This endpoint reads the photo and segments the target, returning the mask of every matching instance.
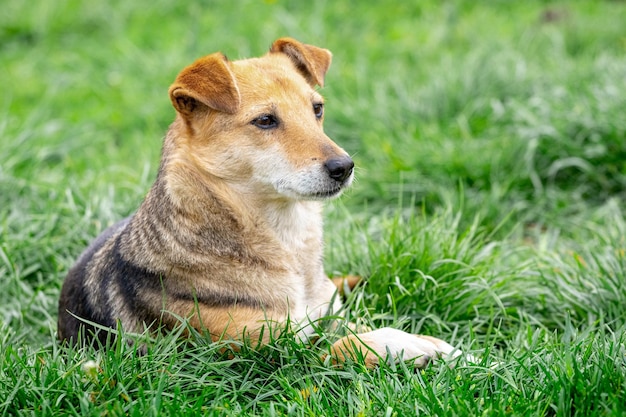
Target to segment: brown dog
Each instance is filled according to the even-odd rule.
[[[59,303],[58,337],[63,341],[106,339],[107,333],[96,328],[102,326],[114,328],[119,321],[127,332],[175,328],[183,317],[196,329],[207,332],[215,339],[258,338],[269,323],[284,323],[289,319],[303,339],[313,332],[311,323],[340,308],[336,285],[325,275],[322,262],[322,200],[338,196],[353,180],[353,160],[322,131],[324,104],[314,86],[321,86],[332,59],[330,51],[285,38],[275,41],[268,55],[258,58],[230,62],[219,52],[197,60],[179,74],[168,92],[177,115],[165,138],[158,177],[137,213],[104,231],[85,251],[66,277]],[[454,352],[451,346],[437,339],[412,335],[390,328],[341,338],[330,350],[336,362],[362,354],[370,367],[389,354],[394,358],[414,359],[421,366],[431,357]]]

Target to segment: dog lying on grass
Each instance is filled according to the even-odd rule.
[[[95,341],[105,344],[108,333],[100,327],[116,328],[118,321],[126,331],[136,332],[174,329],[183,317],[200,332],[208,332],[213,339],[266,339],[268,323],[290,323],[297,326],[297,335],[305,339],[313,333],[312,323],[341,309],[336,283],[325,275],[322,260],[322,201],[338,196],[352,183],[354,163],[348,154],[323,133],[324,100],[314,87],[321,86],[332,59],[330,51],[285,37],[274,42],[264,57],[233,61],[218,53],[208,55],[182,70],[168,92],[177,114],[164,140],[161,163],[156,180],[136,213],[109,228],[88,247],[69,272],[63,286],[59,304],[58,338],[71,343]],[[363,357],[368,368],[376,366],[380,359],[411,360],[421,367],[431,358],[455,354],[453,347],[438,339],[386,328],[339,338],[329,349],[334,363]]]

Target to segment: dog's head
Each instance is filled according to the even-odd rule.
[[[325,74],[330,65],[332,55],[328,50],[304,44],[289,38],[282,38],[273,43],[269,53],[262,57],[230,62],[223,54],[217,53],[201,58],[183,70],[170,88],[170,98],[178,114],[175,124],[175,150],[212,176],[221,178],[245,192],[269,198],[320,199],[337,196],[353,182],[353,160],[323,132],[324,104],[323,98],[315,89],[316,85],[323,86]]]

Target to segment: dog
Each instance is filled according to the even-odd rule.
[[[105,230],[80,256],[64,281],[59,300],[58,337],[62,342],[97,341],[105,345],[109,333],[101,328],[115,328],[119,323],[127,332],[174,330],[183,320],[215,340],[238,340],[260,338],[267,343],[268,325],[289,323],[297,329],[296,335],[305,340],[313,335],[316,322],[340,310],[341,300],[336,291],[345,281],[328,279],[323,269],[322,202],[339,196],[354,180],[354,163],[350,156],[323,132],[324,100],[315,87],[322,87],[333,55],[328,50],[285,37],[275,41],[265,56],[230,62],[221,52],[202,57],[181,71],[168,91],[176,116],[165,137],[157,178],[136,213]],[[388,328],[341,336],[329,349],[333,364],[361,358],[372,369],[382,360],[409,360],[422,367],[432,358],[459,355],[452,346],[436,338],[414,335]]]

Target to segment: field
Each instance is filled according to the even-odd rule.
[[[153,1],[6,0],[0,14],[0,234],[0,415],[184,416],[189,415],[404,416],[626,416],[626,23],[626,2],[605,0],[547,1],[464,0],[408,2],[294,1]],[[328,340],[310,348],[285,334],[259,350],[246,345],[231,357],[199,334],[184,342],[175,335],[150,340],[146,356],[122,343],[107,351],[62,348],[55,342],[57,300],[63,278],[84,247],[104,228],[135,210],[155,177],[163,135],[174,116],[166,91],[180,69],[200,56],[220,50],[233,59],[260,55],[281,35],[329,48],[335,56],[322,93],[326,98],[326,132],[355,158],[357,181],[348,194],[326,206],[326,264],[328,275],[360,274],[367,282],[347,297],[348,315],[360,316],[373,327],[388,326],[440,337],[477,357],[476,363],[461,361],[452,368],[437,361],[421,372],[403,363],[368,371],[358,361],[337,369],[319,359]]]

